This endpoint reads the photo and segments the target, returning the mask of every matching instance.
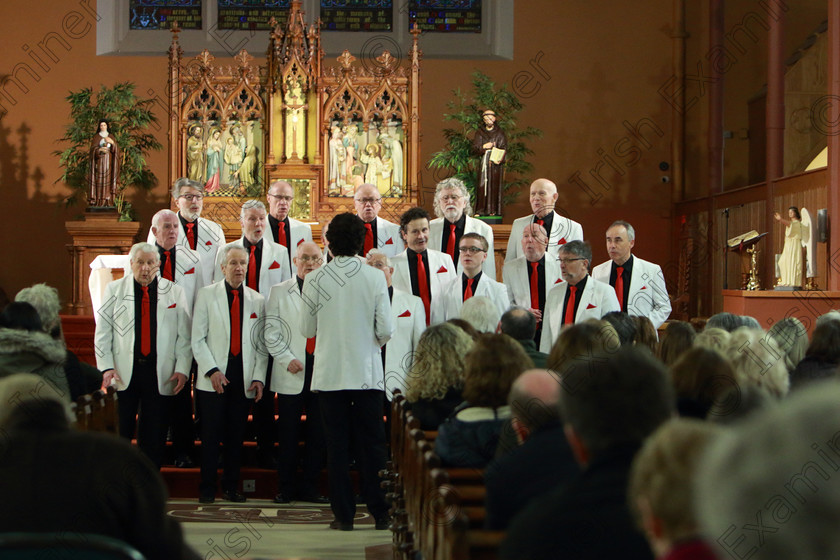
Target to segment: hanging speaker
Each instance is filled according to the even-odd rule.
[[[823,208],[818,210],[818,217],[817,221],[818,231],[818,240],[822,243],[827,243],[829,234],[828,228],[827,213],[827,209]]]

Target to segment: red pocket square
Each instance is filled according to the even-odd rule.
[[[444,267],[446,266],[441,266],[437,272],[438,274],[443,273],[445,273],[449,271]]]
[[[409,317],[411,316],[411,312],[408,310],[405,311],[399,315],[397,316],[400,317]]]
[[[385,245],[393,245],[393,240],[392,238],[388,238],[388,239],[385,243]]]
[[[212,241],[210,241],[208,240],[205,244],[206,246],[210,246],[212,245]]]
[[[640,289],[643,290],[648,289],[646,288],[648,287],[644,286]]]
[[[555,282],[555,284],[557,284],[563,282],[563,279],[562,278],[558,278]]]
[[[297,243],[296,246],[298,246],[304,242],[304,239],[300,239]]]
[[[567,243],[567,242],[564,236],[558,241],[558,245],[562,245]]]
[[[195,268],[193,267],[184,273],[185,275],[188,274],[194,274],[195,272]]]
[[[171,309],[176,308],[176,303],[171,304],[173,305],[168,306],[168,309]]]
[[[258,318],[256,313],[252,313],[250,317],[252,319],[256,319]]]
[[[587,305],[586,309],[593,309],[597,307],[591,303]]]
[[[272,270],[280,268],[280,264],[276,261],[275,261],[269,266],[269,270]]]

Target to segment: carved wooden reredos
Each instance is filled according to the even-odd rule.
[[[265,197],[268,185],[278,179],[288,180],[296,189],[291,215],[301,220],[325,222],[338,212],[353,211],[353,189],[364,181],[377,186],[383,198],[383,217],[398,215],[418,203],[417,180],[419,169],[419,74],[422,53],[418,47],[419,30],[412,31],[413,42],[404,61],[385,49],[360,61],[345,49],[334,65],[326,66],[320,40],[320,21],[307,28],[300,0],[293,0],[286,25],[273,25],[265,65],[255,67],[253,57],[243,50],[223,67],[207,49],[193,59],[183,59],[175,26],[169,51],[170,111],[169,182],[185,175],[206,184],[205,216],[235,228],[243,198]]]

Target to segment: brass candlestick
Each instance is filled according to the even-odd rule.
[[[749,280],[746,287],[748,291],[760,290],[761,288],[757,270],[757,255],[759,251],[755,249],[755,245],[751,245],[746,251],[750,256],[750,265]]]

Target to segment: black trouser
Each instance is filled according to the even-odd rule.
[[[384,392],[380,390],[347,390],[343,391],[322,391],[318,394],[326,438],[327,448],[331,508],[337,520],[342,523],[353,523],[356,509],[349,470],[351,437],[359,443],[360,454],[358,458],[359,469],[362,479],[362,493],[369,511],[377,520],[386,517],[389,507],[385,499],[385,492],[380,486],[379,471],[385,467],[386,460],[385,437],[382,415]]]
[[[195,360],[190,371],[186,384],[179,393],[172,397],[171,425],[174,454],[176,459],[181,456],[190,454],[194,451],[196,434],[193,413],[192,381],[195,375]]]
[[[306,368],[304,388],[300,394],[290,395],[277,394],[279,415],[278,428],[280,450],[278,474],[278,482],[279,492],[289,497],[295,496],[295,477],[297,469],[298,446],[300,438],[301,413],[306,412],[306,420],[304,434],[303,476],[299,495],[306,497],[318,495],[318,478],[324,465],[325,439],[318,394],[310,392],[311,380],[311,368]]]
[[[269,390],[271,379],[271,371],[273,367],[273,360],[269,356],[269,362],[263,394],[261,400],[254,404],[252,411],[255,435],[258,446],[260,460],[267,460],[274,456],[274,446],[276,439],[277,429],[275,417],[275,393]]]
[[[229,381],[222,394],[198,389],[197,393],[202,413],[201,429],[202,443],[200,496],[214,496],[216,492],[217,469],[220,443],[224,444],[224,462],[221,486],[223,491],[237,491],[241,464],[242,446],[251,400],[245,396],[244,391],[241,360],[230,360],[225,375]]]
[[[139,449],[146,454],[155,466],[160,468],[165,444],[166,434],[172,397],[162,396],[159,392],[155,359],[136,359],[129,384],[124,391],[118,391],[118,414],[120,435],[125,438],[131,440],[137,430],[137,441]],[[140,414],[138,427],[138,408]]]

